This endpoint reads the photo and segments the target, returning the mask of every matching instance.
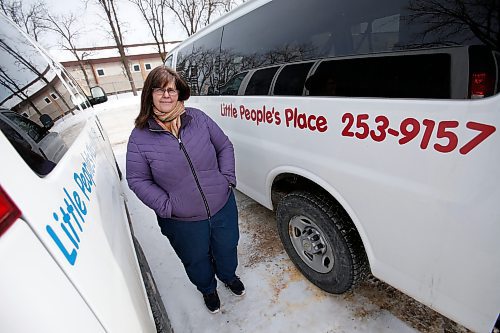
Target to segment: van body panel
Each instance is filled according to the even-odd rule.
[[[0,304],[0,318],[3,332],[63,332],[68,331],[85,333],[86,332],[106,332],[99,321],[79,293],[77,293],[67,276],[63,273],[23,219],[18,219],[9,229],[0,242],[0,260],[2,264],[2,282],[0,286],[2,297]],[[23,243],[23,249],[19,249],[19,243]],[[50,299],[50,307],[46,303],[46,299]]]
[[[446,139],[434,139],[426,150],[419,148],[423,132],[414,140],[401,146],[396,138],[389,137],[384,143],[341,136],[347,125],[341,121],[344,114],[368,114],[372,120],[381,115],[386,116],[391,124],[401,124],[405,119],[412,118],[419,120],[431,119],[437,122],[453,120],[461,124],[457,133],[461,145],[471,141],[478,133],[467,128],[466,123],[475,122],[500,127],[500,119],[494,111],[500,103],[500,96],[477,101],[436,101],[363,99],[357,100],[316,98],[313,102],[291,97],[237,98],[192,96],[187,105],[202,109],[218,123],[232,140],[235,150],[239,189],[268,208],[272,208],[270,176],[275,170],[302,175],[315,175],[321,182],[310,176],[318,185],[331,184],[335,191],[323,186],[349,213],[361,236],[369,258],[371,270],[374,275],[460,323],[474,312],[474,320],[467,324],[483,332],[495,322],[500,302],[500,288],[496,282],[500,277],[500,265],[495,237],[500,233],[500,213],[497,208],[500,192],[500,179],[484,176],[495,174],[499,159],[498,148],[500,140],[496,132],[467,154],[463,155],[456,150],[449,153],[440,153],[433,148],[432,144],[446,144]],[[240,106],[253,110],[284,110],[292,108],[309,115],[325,116],[329,129],[322,133],[292,127],[293,119],[289,125],[261,124],[240,117]],[[225,104],[238,108],[238,118],[222,116],[221,111]]]

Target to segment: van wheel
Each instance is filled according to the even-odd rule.
[[[342,208],[321,195],[298,191],[284,196],[278,205],[276,213],[279,235],[286,251],[292,261],[306,278],[321,289],[330,293],[339,294],[346,292],[366,277],[368,273],[368,265],[365,251],[358,233],[350,219]]]

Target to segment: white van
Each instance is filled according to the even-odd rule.
[[[116,163],[110,143],[90,104],[104,101],[101,89],[96,88],[98,100],[88,99],[70,76],[6,17],[0,13],[0,142],[1,160],[0,183],[0,332],[171,332],[170,325],[144,256],[132,233],[125,200],[120,181],[121,175]]]
[[[277,231],[290,258],[311,282],[330,293],[344,293],[370,273],[475,332],[491,332],[500,314],[500,179],[498,171],[500,163],[500,102],[499,87],[500,69],[498,8],[483,2],[404,0],[397,1],[254,0],[247,2],[177,46],[167,58],[166,65],[174,68],[185,77],[193,93],[188,105],[204,110],[219,124],[234,143],[239,190],[277,213]]]

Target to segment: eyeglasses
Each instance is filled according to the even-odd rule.
[[[152,92],[156,95],[160,95],[160,96],[165,94],[165,92],[167,92],[169,96],[174,97],[178,95],[179,91],[175,89],[170,88],[164,89],[166,88],[153,88]]]

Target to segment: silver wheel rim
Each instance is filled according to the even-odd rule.
[[[289,222],[289,237],[294,248],[297,253],[308,266],[315,271],[321,273],[327,273],[333,269],[334,259],[332,247],[326,239],[322,230],[313,222],[308,218],[302,215],[292,217]]]

